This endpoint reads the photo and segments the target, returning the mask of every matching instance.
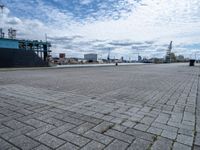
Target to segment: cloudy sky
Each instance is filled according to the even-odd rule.
[[[18,33],[18,38],[24,38],[41,40],[45,40],[45,33],[47,34],[48,40],[52,42],[52,47],[53,55],[56,55],[61,52],[65,53],[70,57],[82,57],[84,53],[98,53],[100,57],[106,58],[109,50],[111,54],[111,57],[119,58],[122,56],[128,59],[130,56],[133,60],[139,54],[143,57],[164,57],[165,53],[170,41],[173,41],[173,52],[178,55],[182,54],[188,57],[192,57],[196,52],[200,51],[200,4],[199,0],[25,0],[0,0],[0,2],[6,6],[0,16],[0,27],[4,28],[4,31],[11,27],[17,29]]]

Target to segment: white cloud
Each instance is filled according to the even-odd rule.
[[[87,17],[84,22],[80,22],[75,19],[72,13],[68,12],[64,12],[51,6],[47,6],[41,1],[37,1],[38,5],[37,9],[44,13],[48,18],[48,20],[42,21],[43,20],[21,18],[11,15],[9,9],[4,9],[4,14],[0,16],[0,26],[6,29],[11,26],[17,29],[20,37],[21,38],[44,39],[44,34],[46,33],[51,37],[66,37],[64,36],[72,37],[76,35],[80,35],[84,37],[71,41],[65,41],[54,43],[53,51],[56,53],[64,51],[70,52],[74,51],[74,54],[80,53],[81,56],[83,52],[92,51],[100,52],[103,54],[107,53],[106,48],[110,46],[108,43],[116,40],[121,41],[139,42],[143,43],[146,41],[156,41],[147,48],[141,47],[145,50],[139,50],[144,55],[164,55],[167,48],[166,44],[170,41],[174,41],[174,51],[188,55],[193,51],[186,49],[185,50],[184,45],[197,43],[200,41],[200,4],[198,0],[144,0],[138,3],[132,0],[126,0],[132,3],[132,12],[129,13],[121,11],[123,17],[117,20],[108,18],[101,18],[95,19],[91,17]],[[127,47],[121,46],[117,46],[112,51],[116,56],[125,55],[136,52],[132,48],[132,46]],[[94,12],[93,15],[97,13],[105,14],[109,12],[105,12],[106,5],[101,5],[102,10],[98,12]],[[90,4],[93,0],[80,0],[80,4],[85,5]],[[98,42],[93,42],[97,39],[102,40],[107,42],[99,42],[102,46],[97,48]],[[165,45],[166,47],[160,46],[157,45]],[[60,0],[53,0],[56,2]],[[152,51],[147,53],[148,50]],[[180,45],[183,45],[182,49]],[[160,51],[156,51],[158,48]],[[119,17],[118,15],[114,16]]]
[[[90,4],[93,0],[79,0],[80,4],[85,5],[86,5]]]

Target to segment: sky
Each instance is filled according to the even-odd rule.
[[[5,33],[11,27],[17,30],[17,38],[24,39],[41,40],[45,40],[45,34],[47,34],[47,38],[52,44],[52,55],[56,56],[60,53],[66,53],[66,57],[82,57],[86,53],[97,53],[100,58],[106,58],[110,51],[110,58],[121,58],[122,56],[126,59],[135,59],[138,54],[145,58],[156,57],[164,57],[170,41],[173,41],[173,47],[172,51],[177,55],[183,55],[186,57],[194,57],[195,53],[200,56],[200,4],[199,0],[26,0],[0,0],[0,4],[5,5],[3,13],[0,13],[0,28],[3,28]]]

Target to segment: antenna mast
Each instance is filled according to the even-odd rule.
[[[0,38],[4,38],[5,33],[4,33],[2,28],[0,26]],[[4,6],[1,2],[0,0],[0,16],[2,12],[3,15],[3,12]]]
[[[0,1],[0,8],[2,14],[3,12],[4,6]]]

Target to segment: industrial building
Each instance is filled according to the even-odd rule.
[[[8,30],[8,37],[5,37],[5,32],[4,34],[3,29],[0,29],[0,67],[39,67],[48,66],[48,59],[50,55],[50,49],[51,45],[49,42],[45,42],[36,40],[24,40],[16,39],[16,30],[14,30],[11,28],[9,29]]]
[[[84,60],[88,61],[89,62],[97,62],[98,56],[97,58],[97,54],[91,53],[89,54],[85,54],[84,56]]]

